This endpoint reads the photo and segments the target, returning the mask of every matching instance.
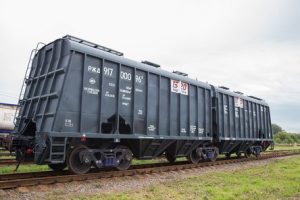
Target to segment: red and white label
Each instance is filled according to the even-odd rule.
[[[171,80],[171,92],[178,93],[180,93],[184,95],[188,95],[188,83],[183,82],[176,80]]]
[[[181,82],[181,94],[186,95],[188,95],[188,83]]]
[[[180,93],[180,81],[175,80],[171,80],[171,92],[178,93]]]
[[[234,98],[235,106],[236,107],[243,108],[244,107],[243,104],[243,99],[239,98],[240,97],[236,97]]]

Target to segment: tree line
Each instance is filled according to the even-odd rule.
[[[300,143],[300,134],[292,133],[290,133],[284,130],[283,128],[276,124],[272,124],[272,129],[274,142],[278,144],[289,144]]]

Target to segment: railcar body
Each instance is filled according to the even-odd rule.
[[[37,164],[47,164],[55,170],[63,169],[67,165],[74,173],[86,173],[92,165],[97,167],[114,166],[120,169],[127,169],[133,157],[140,159],[153,158],[164,154],[171,163],[179,156],[187,156],[191,162],[196,163],[202,158],[214,160],[220,151],[226,153],[243,153],[249,151],[254,146],[262,147],[261,143],[266,142],[264,148],[272,141],[268,106],[263,102],[248,97],[238,96],[205,83],[188,78],[186,74],[177,72],[173,73],[162,70],[158,65],[148,62],[140,63],[124,58],[122,53],[72,36],[66,36],[43,47],[35,54],[26,83],[24,98],[20,100],[21,108],[17,120],[13,145],[16,150],[18,159],[34,159]],[[264,138],[256,135],[258,124],[251,129],[251,137],[246,140],[245,126],[239,125],[232,129],[232,120],[238,119],[229,114],[227,130],[220,128],[225,125],[222,111],[226,103],[222,98],[225,94],[231,99],[238,97],[241,101],[250,102],[263,106],[266,126],[258,130],[264,130]],[[229,112],[236,107],[230,99],[228,106]],[[232,145],[225,142],[239,140],[243,142]],[[239,117],[240,121],[246,119]]]
[[[265,150],[270,144],[272,140],[272,136],[270,112],[268,104],[263,100],[256,97],[251,97],[243,95],[241,92],[230,92],[227,88],[217,87],[213,87],[213,104],[212,108],[213,122],[213,127],[215,135],[214,138],[218,143],[218,147],[220,151],[228,156],[233,153],[237,153],[239,156],[242,151],[248,155],[252,152],[261,151]]]

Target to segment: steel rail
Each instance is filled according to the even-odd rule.
[[[0,157],[0,167],[14,165],[18,164],[16,163],[18,162],[14,159],[13,158],[9,159],[1,159]],[[283,152],[300,151],[300,149],[297,150],[297,149],[293,150],[275,150],[267,151],[263,152],[263,154],[267,154],[277,152]],[[34,164],[34,162],[23,162],[22,165],[27,164]],[[161,158],[165,158],[163,155],[162,157],[158,157]],[[167,163],[167,160],[166,161]]]
[[[25,173],[20,173],[0,175],[0,189],[9,189],[19,187],[27,186],[44,185],[58,183],[63,183],[75,181],[94,180],[94,179],[107,178],[139,175],[164,172],[173,171],[183,170],[195,168],[200,168],[218,165],[223,165],[242,162],[246,162],[250,161],[268,159],[278,157],[288,156],[295,155],[299,155],[300,152],[296,152],[276,152],[272,154],[265,154],[260,157],[241,158],[221,159],[214,162],[204,162],[197,164],[187,164],[186,161],[172,163],[158,163],[152,164],[136,165],[132,166],[129,170],[123,171],[117,171],[113,169],[104,170],[96,172],[92,170],[92,172],[87,174],[81,175],[77,175],[71,174],[67,170],[59,173],[50,171],[45,172]]]

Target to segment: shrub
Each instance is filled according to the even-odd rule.
[[[276,124],[272,124],[272,131],[274,135],[278,133],[283,131],[282,127],[280,127],[280,126]]]
[[[288,144],[299,143],[300,141],[300,135],[298,134],[293,134],[282,131],[274,135],[274,139],[275,143],[279,143],[279,144],[283,143]]]

